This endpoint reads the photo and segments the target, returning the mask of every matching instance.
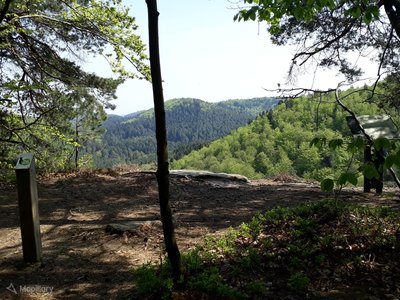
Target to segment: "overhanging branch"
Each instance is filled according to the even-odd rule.
[[[298,65],[301,66],[305,63],[312,57],[317,54],[327,49],[333,44],[337,42],[349,33],[353,27],[354,24],[356,23],[357,19],[354,19],[341,33],[325,43],[320,47],[316,46],[322,42],[318,42],[308,48],[311,49],[315,49],[311,51],[306,51],[300,52],[295,54],[292,60],[294,64],[298,58],[302,56],[306,56],[306,58]]]

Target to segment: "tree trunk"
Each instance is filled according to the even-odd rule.
[[[78,157],[79,153],[78,146],[75,144],[75,155],[74,159],[75,165],[75,170],[78,170]],[[75,143],[77,143],[78,143],[79,136],[78,123],[78,118],[76,118],[75,123]]]
[[[167,253],[172,267],[173,276],[175,283],[181,278],[181,264],[180,253],[175,239],[173,219],[169,201],[169,169],[167,143],[166,123],[162,85],[159,51],[158,30],[158,21],[157,0],[146,0],[148,11],[149,43],[151,75],[152,81],[156,128],[157,150],[157,157],[158,165],[156,174],[158,183],[161,219],[163,227],[164,239]]]
[[[6,0],[4,4],[4,6],[0,12],[0,23],[2,22],[5,17],[10,5],[12,1],[13,0]]]
[[[398,0],[384,0],[380,1],[377,1],[381,4],[383,4],[385,11],[392,26],[392,27],[396,33],[397,37],[400,38],[400,1]]]
[[[372,162],[372,152],[371,147],[370,145],[366,145],[364,151],[364,161],[365,163],[369,163]],[[371,191],[372,185],[372,180],[364,176],[364,192],[366,193]]]

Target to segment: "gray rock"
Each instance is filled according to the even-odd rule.
[[[250,181],[248,178],[242,175],[237,174],[217,173],[201,170],[170,170],[170,174],[175,176],[190,177],[196,178],[215,179],[220,179],[236,181],[244,182],[249,183]]]

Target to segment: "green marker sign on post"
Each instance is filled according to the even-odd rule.
[[[41,248],[41,241],[40,228],[38,204],[38,198],[36,176],[34,159],[33,154],[29,153],[19,155],[15,169],[17,180],[18,199],[21,231],[23,252],[24,262],[36,262],[41,261],[41,257],[42,253]]]
[[[362,115],[364,116],[357,116],[358,124],[353,116],[347,116],[346,119],[349,127],[353,136],[365,138],[364,134],[362,133],[362,129],[372,139],[385,138],[389,140],[400,140],[400,134],[391,117],[387,115]],[[371,188],[375,188],[376,192],[380,194],[383,192],[383,160],[384,154],[373,156],[371,145],[366,145],[364,152],[364,158],[365,162],[371,162],[375,164],[375,166],[379,173],[379,178],[373,178],[371,179],[364,177],[364,192],[370,192]]]

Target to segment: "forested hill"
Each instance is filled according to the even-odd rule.
[[[248,124],[259,115],[277,105],[278,100],[264,97],[240,100],[229,100],[216,103],[210,103],[197,99],[186,98],[169,100],[165,104],[168,141],[171,158],[177,158],[212,141],[228,134],[233,130]],[[130,163],[143,164],[155,161],[156,148],[154,110],[150,109],[124,116],[109,115],[103,126],[107,130],[101,141],[87,145],[86,152],[93,153],[96,167],[110,166],[121,163]]]
[[[321,150],[310,146],[311,140],[315,137],[325,137],[329,140],[336,138],[350,137],[350,133],[345,119],[346,113],[336,104],[334,95],[326,95],[321,98],[310,96],[283,102],[268,113],[259,117],[249,125],[238,129],[231,134],[219,140],[172,163],[172,168],[183,169],[197,169],[218,172],[237,173],[253,178],[261,178],[284,174],[288,174],[320,180],[328,176],[336,176],[344,169],[348,168],[352,154],[343,147],[333,152],[326,148]],[[358,115],[382,113],[373,103],[365,101],[369,95],[361,91],[348,90],[340,94],[346,99],[345,103]],[[350,167],[356,172],[359,165],[353,163]],[[357,162],[357,157],[353,157],[353,162]]]

